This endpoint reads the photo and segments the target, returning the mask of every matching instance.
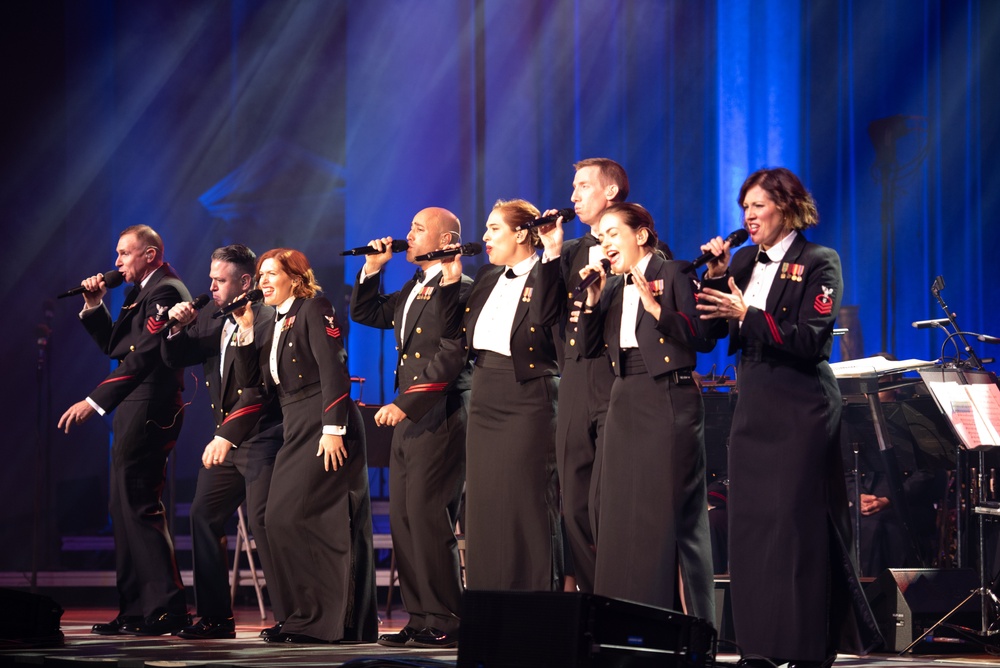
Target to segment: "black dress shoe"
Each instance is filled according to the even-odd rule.
[[[407,647],[434,648],[451,648],[458,646],[458,634],[455,632],[447,633],[433,627],[426,627],[417,633],[406,643]]]
[[[179,637],[186,639],[231,639],[236,638],[234,618],[204,616],[196,624],[183,628],[175,634]]]
[[[192,615],[185,613],[179,613],[162,612],[162,613],[148,616],[141,622],[137,624],[123,624],[121,629],[122,634],[141,636],[159,636],[177,632],[192,624]]]
[[[740,659],[737,664],[738,668],[776,668],[783,661],[775,662],[760,656],[749,656]]]
[[[102,623],[94,624],[92,628],[92,633],[105,636],[122,635],[121,627],[126,624],[135,624],[143,622],[143,617],[139,616],[132,616],[120,615],[113,620],[107,623]]]
[[[407,626],[396,633],[383,634],[378,637],[377,644],[389,647],[404,647],[410,639],[414,637],[417,633],[417,629]]]
[[[277,622],[277,623],[260,631],[259,637],[266,640],[271,637],[279,635],[283,626],[283,622]]]

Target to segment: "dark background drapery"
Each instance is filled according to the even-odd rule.
[[[524,197],[542,208],[569,206],[573,161],[590,156],[612,156],[629,170],[633,199],[651,210],[661,236],[680,258],[694,258],[704,239],[739,227],[738,186],[757,167],[785,165],[797,172],[817,198],[822,222],[806,236],[840,250],[853,353],[936,359],[944,336],[909,326],[913,320],[944,316],[928,290],[935,276],[945,276],[945,297],[964,329],[1000,336],[1000,317],[989,269],[1000,251],[1000,162],[995,157],[1000,119],[1000,3],[983,0],[717,0],[710,2],[647,0],[285,0],[146,1],[82,0],[11,0],[0,5],[3,101],[0,124],[0,213],[4,234],[2,300],[8,316],[0,354],[8,419],[0,481],[0,570],[25,569],[30,561],[36,457],[41,445],[51,453],[46,519],[53,535],[100,531],[105,519],[108,421],[94,419],[68,436],[55,432],[55,421],[67,406],[85,396],[110,369],[76,320],[80,298],[44,304],[84,276],[112,268],[118,232],[130,224],[149,223],[164,236],[167,256],[195,294],[206,291],[209,254],[216,246],[243,241],[259,252],[280,245],[305,250],[331,300],[342,309],[361,261],[336,254],[380,235],[404,236],[414,212],[428,205],[446,206],[461,217],[465,241],[479,240],[490,205],[498,198]],[[392,338],[356,325],[348,331],[351,374],[366,378],[362,398],[371,404],[392,400]],[[196,369],[184,395],[192,402],[177,450],[177,480],[190,486],[211,427]],[[386,269],[386,287],[397,288],[413,270],[398,258]],[[730,364],[720,348],[699,360],[701,373]],[[44,339],[47,364],[39,374],[39,339]],[[114,311],[123,296],[119,289],[107,297]],[[996,353],[973,341],[981,356]]]

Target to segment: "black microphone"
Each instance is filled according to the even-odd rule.
[[[946,317],[941,319],[936,319],[916,321],[912,322],[912,327],[919,329],[934,328],[938,327],[942,328],[950,322]]]
[[[205,293],[200,295],[193,300],[190,304],[196,311],[200,310],[210,302],[211,298],[209,294]],[[170,318],[166,324],[165,328],[162,331],[162,336],[166,338],[173,327],[178,324],[178,320],[175,318]]]
[[[112,270],[103,274],[103,279],[107,288],[110,289],[116,288],[121,285],[124,281],[123,277],[118,270]],[[64,298],[84,293],[87,290],[81,285],[58,295],[57,299]]]
[[[987,335],[983,334],[979,334],[977,337],[978,340],[982,342],[994,344],[1000,344],[1000,338]]]
[[[483,249],[481,244],[476,242],[469,242],[460,247],[444,250],[437,250],[421,255],[415,257],[414,261],[420,262],[458,255],[467,256],[472,256],[480,254]]]
[[[369,245],[364,246],[344,251],[339,254],[342,256],[361,256],[375,254],[382,252]],[[390,247],[393,253],[403,252],[409,249],[408,241],[396,239],[391,242]]]
[[[730,243],[730,248],[736,248],[746,242],[749,237],[749,234],[746,229],[740,228],[729,235],[724,241]],[[721,256],[715,254],[710,251],[707,251],[695,260],[689,269],[696,269]]]
[[[574,295],[576,297],[580,295],[590,287],[595,282],[601,278],[602,274],[595,271],[583,278],[579,285],[575,288]],[[602,258],[600,262],[605,275],[610,271],[611,265],[610,261],[606,258]]]
[[[259,289],[252,289],[239,299],[228,305],[222,308],[212,315],[213,319],[224,317],[250,303],[257,302],[263,298],[263,292]]]
[[[514,228],[515,231],[524,230],[555,223],[558,217],[562,217],[564,222],[568,222],[576,218],[576,213],[574,209],[570,208],[561,209],[555,214],[539,217],[530,222],[518,226]]]

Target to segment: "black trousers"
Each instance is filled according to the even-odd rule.
[[[129,616],[146,616],[163,612],[186,613],[185,595],[175,556],[173,542],[167,527],[162,497],[167,459],[174,446],[181,427],[180,396],[173,400],[125,400],[116,408],[114,416],[109,511],[113,522],[116,556],[116,573],[120,613]]]
[[[247,519],[267,581],[268,592],[275,620],[284,620],[285,613],[276,581],[271,576],[273,565],[265,521],[265,513],[275,457],[281,445],[281,428],[277,427],[229,452],[222,464],[200,470],[190,514],[194,571],[194,585],[198,616],[232,616],[227,545],[225,525],[243,502],[247,501]]]
[[[562,512],[568,547],[578,588],[584,593],[592,593],[596,560],[596,530],[599,504],[600,450],[607,413],[608,401],[614,377],[607,356],[591,359],[565,360],[562,371],[556,432],[556,453],[562,503]]]
[[[446,395],[419,421],[404,420],[394,429],[390,465],[390,518],[393,543],[404,605],[410,617],[408,626],[418,629],[430,627],[449,633],[458,630],[462,591],[461,574],[455,528],[465,477],[465,445],[469,392],[454,392]]]

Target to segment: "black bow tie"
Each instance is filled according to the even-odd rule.
[[[581,238],[581,243],[583,247],[587,248],[598,245],[598,239],[590,233]]]
[[[633,276],[631,273],[629,273],[625,275],[625,284],[628,285],[632,285],[634,281]]]
[[[281,321],[287,314],[287,312],[284,313],[276,312],[276,322]]]
[[[517,276],[512,268],[509,268],[505,271],[504,276],[508,279],[513,279],[517,277]]]
[[[421,268],[417,268],[413,276],[413,280],[419,283],[424,281],[426,275],[424,270]]]
[[[760,251],[757,256],[756,261],[762,264],[767,264],[773,262],[765,251]]]

